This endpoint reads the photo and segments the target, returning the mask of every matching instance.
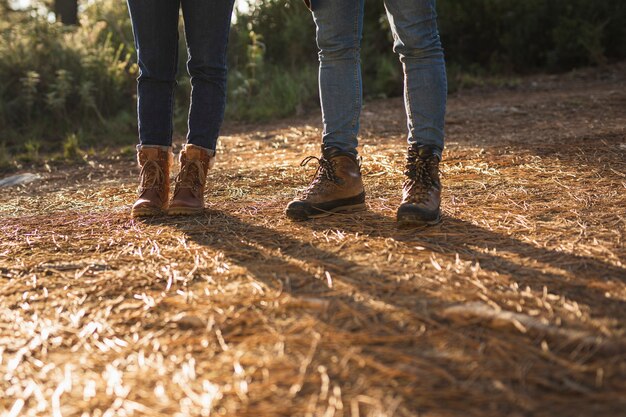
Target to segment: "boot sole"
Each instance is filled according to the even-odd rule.
[[[159,216],[165,213],[164,212],[164,211],[159,209],[143,208],[140,208],[136,209],[132,209],[131,212],[131,218],[152,217]]]
[[[339,207],[320,213],[312,214],[307,217],[311,219],[320,218],[331,216],[334,214],[348,214],[366,210],[365,202],[360,204]]]
[[[366,206],[365,203],[357,203],[359,204],[354,204],[335,207],[331,209],[325,210],[317,208],[313,208],[318,212],[309,214],[305,212],[298,210],[286,210],[286,216],[292,220],[299,221],[303,221],[307,220],[312,219],[322,218],[331,216],[335,214],[348,214],[366,210]]]
[[[185,216],[196,215],[201,214],[204,210],[204,208],[171,208],[167,210],[167,215],[172,216],[181,215]]]
[[[413,227],[418,226],[435,225],[441,222],[441,214],[438,214],[437,218],[432,220],[425,220],[418,217],[406,217],[401,219],[397,219],[398,227]]]

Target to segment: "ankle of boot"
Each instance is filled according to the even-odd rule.
[[[409,147],[409,152],[413,151],[422,158],[426,158],[432,155],[436,156],[440,162],[442,159],[442,149],[437,146],[433,145],[423,144],[410,144]]]
[[[179,161],[181,169],[183,169],[185,164],[189,161],[198,160],[202,163],[206,171],[214,166],[216,157],[216,152],[215,150],[191,144],[185,144],[182,149],[179,155]]]
[[[137,161],[138,165],[141,167],[149,160],[154,160],[158,161],[161,167],[169,173],[169,168],[173,165],[174,159],[172,148],[171,146],[149,145],[137,145],[136,149]]]

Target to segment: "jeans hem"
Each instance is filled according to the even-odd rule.
[[[142,149],[143,148],[156,148],[164,150],[171,150],[172,146],[170,144],[169,146],[165,145],[153,145],[145,144],[147,145],[141,144],[136,145],[136,147],[138,151]]]

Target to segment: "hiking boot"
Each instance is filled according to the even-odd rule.
[[[437,224],[440,220],[441,183],[439,177],[439,167],[440,157],[435,148],[430,146],[409,146],[405,174],[407,178],[403,185],[403,200],[397,211],[397,221],[402,225]]]
[[[173,162],[173,155],[171,151],[171,147],[165,146],[137,145],[137,161],[141,169],[140,176],[140,184],[138,192],[138,198],[132,207],[131,212],[131,217],[142,217],[160,215],[166,209],[169,196],[170,187],[169,182],[170,168]]]
[[[172,200],[171,200],[168,211],[168,215],[191,215],[201,213],[204,209],[204,195],[207,173],[209,168],[213,166],[215,159],[215,151],[194,145],[190,144],[186,144],[180,154],[180,171],[175,181],[175,186]]]
[[[303,220],[328,216],[334,213],[346,213],[360,211],[365,209],[365,193],[360,172],[360,165],[356,158],[353,154],[341,151],[336,148],[323,148],[321,158],[310,156],[301,161],[301,166],[305,166],[312,160],[316,160],[319,164],[315,176],[302,195],[289,203],[286,209],[286,215],[293,220]]]

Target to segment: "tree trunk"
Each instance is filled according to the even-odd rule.
[[[74,25],[78,24],[78,0],[55,0],[54,5],[55,12],[57,19],[61,21],[64,25]]]

